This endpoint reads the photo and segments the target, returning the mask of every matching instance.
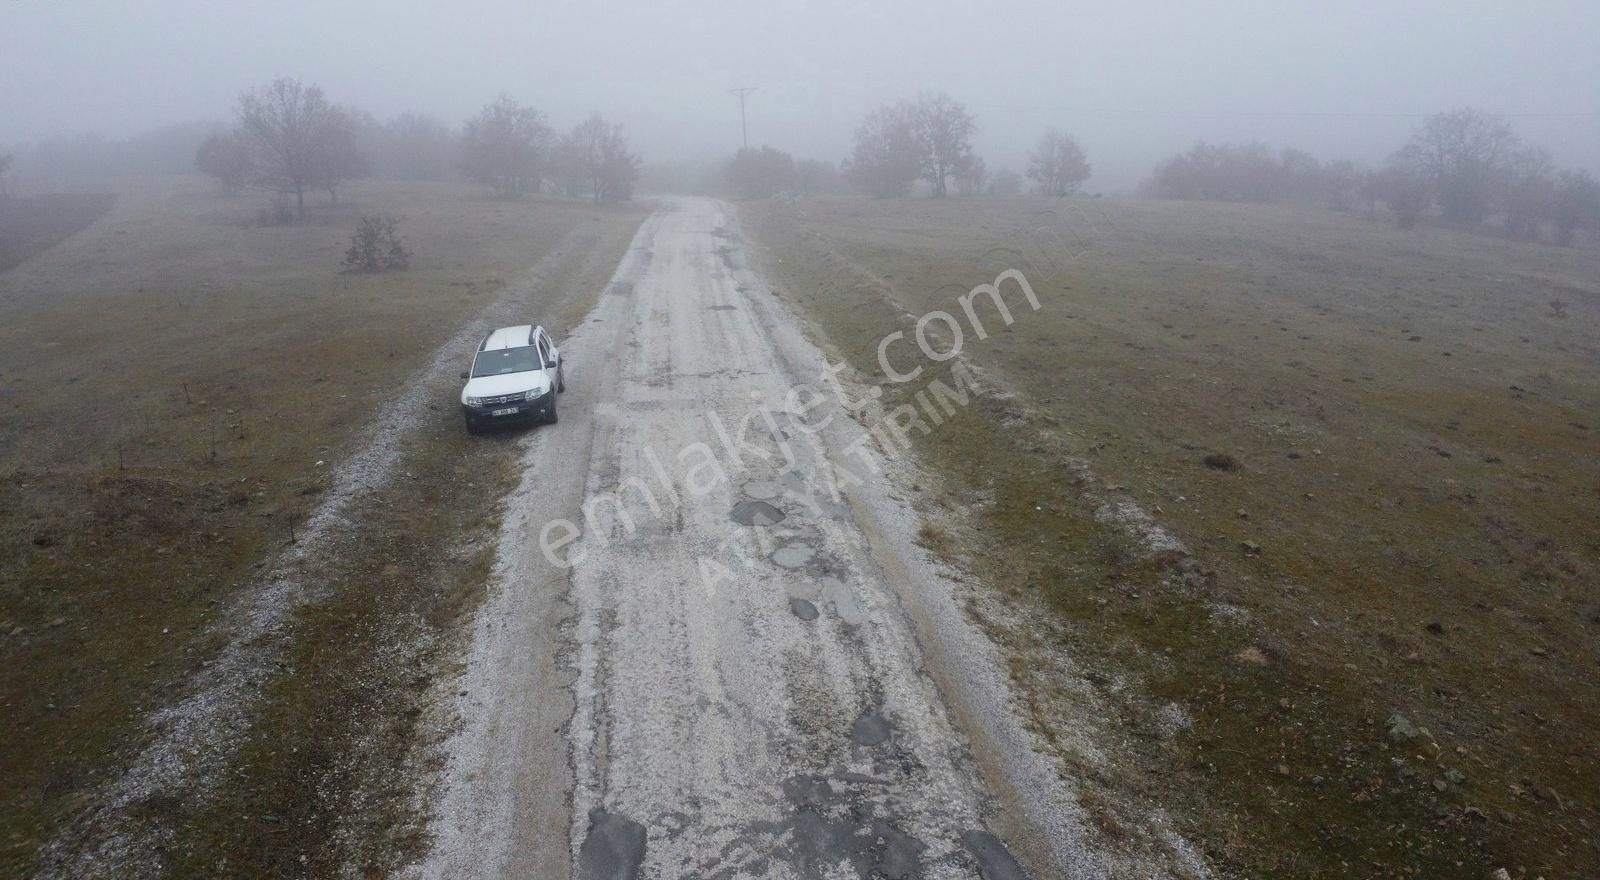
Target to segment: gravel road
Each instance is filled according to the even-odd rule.
[[[563,344],[569,390],[560,401],[561,422],[527,433],[521,486],[507,499],[493,583],[474,626],[466,669],[445,694],[443,711],[454,719],[444,768],[428,804],[435,845],[419,876],[736,878],[1103,876],[1109,869],[1084,841],[1080,812],[1054,764],[1037,754],[1012,709],[999,652],[964,619],[953,586],[914,544],[918,522],[905,499],[910,463],[894,460],[819,378],[828,364],[746,259],[734,215],[718,201],[673,200],[645,222],[595,311]],[[798,407],[789,390],[803,384],[823,393],[823,404]]]

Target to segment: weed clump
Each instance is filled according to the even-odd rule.
[[[362,215],[342,263],[347,271],[360,272],[378,272],[409,269],[410,252],[404,247],[395,230],[396,222],[392,217]]]
[[[1202,461],[1205,466],[1211,469],[1230,472],[1239,470],[1241,463],[1233,456],[1226,453],[1212,453],[1205,456]]]

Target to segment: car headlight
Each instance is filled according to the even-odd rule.
[[[538,389],[533,389],[526,392],[524,397],[525,401],[531,401],[536,400],[544,395],[545,391]]]
[[[482,398],[471,396],[464,397],[464,402],[469,406],[478,406],[482,405]]]

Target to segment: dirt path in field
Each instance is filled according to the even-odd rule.
[[[435,848],[417,873],[425,877],[1095,877],[1112,870],[1088,845],[1074,797],[1017,719],[998,652],[962,615],[951,585],[914,545],[918,522],[906,499],[906,463],[891,461],[831,394],[819,405],[798,410],[788,392],[802,382],[826,394],[825,361],[746,260],[731,209],[714,201],[674,201],[645,222],[597,309],[564,343],[569,392],[561,398],[561,422],[526,437],[522,485],[506,503],[494,580],[475,624],[467,669],[442,697],[458,722],[432,804]]]
[[[406,447],[426,408],[453,397],[464,352],[469,352],[487,328],[528,319],[527,310],[544,279],[589,256],[591,231],[580,226],[438,349],[432,358],[378,414],[369,427],[367,441],[334,468],[324,500],[298,528],[298,540],[265,565],[254,588],[244,591],[206,638],[221,641],[224,647],[184,685],[182,698],[151,713],[145,721],[148,738],[120,772],[95,793],[90,807],[48,844],[41,855],[39,877],[150,877],[165,871],[164,852],[181,831],[166,819],[161,804],[203,802],[228,781],[229,761],[248,734],[265,686],[283,671],[280,663],[294,641],[296,612],[329,596],[336,587],[328,578],[329,561],[363,553],[361,527],[367,511],[401,469]]]

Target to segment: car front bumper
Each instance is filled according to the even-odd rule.
[[[478,425],[488,425],[540,419],[546,418],[554,399],[553,391],[532,400],[479,405],[462,404],[461,408],[466,419]]]

